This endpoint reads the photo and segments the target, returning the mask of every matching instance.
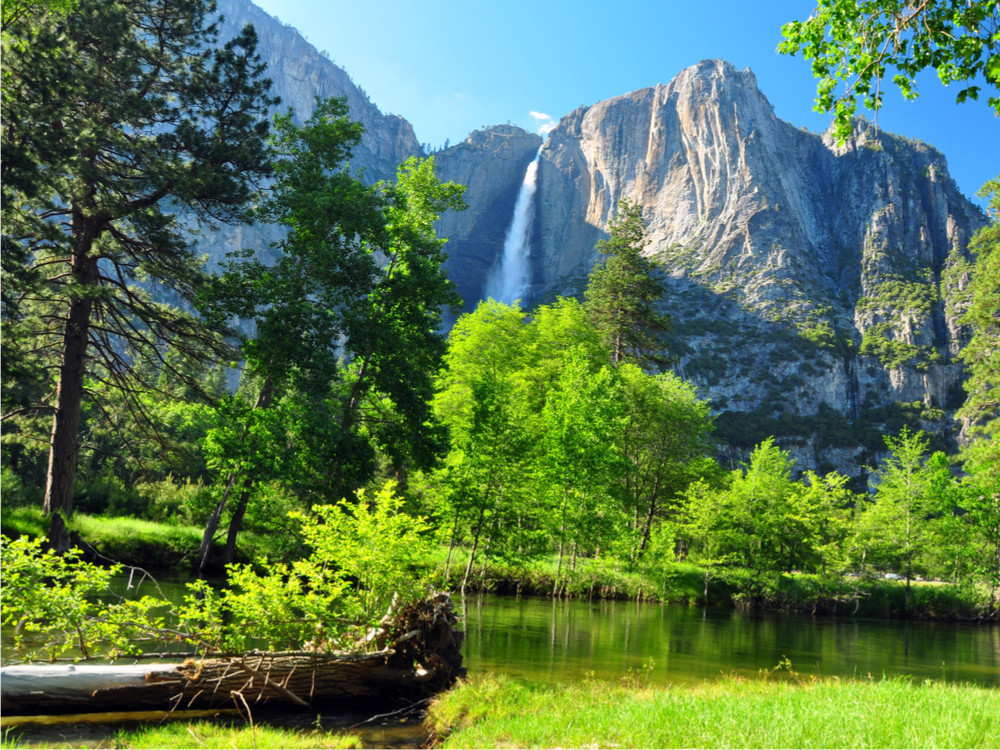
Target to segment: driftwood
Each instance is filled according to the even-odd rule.
[[[114,664],[20,665],[0,669],[1,708],[5,715],[18,715],[155,709],[180,710],[231,707],[235,698],[252,705],[285,705],[311,709],[334,705],[340,706],[362,701],[368,703],[420,698],[447,688],[463,673],[460,650],[464,633],[455,629],[457,618],[446,593],[403,608],[372,636],[378,651],[362,654],[333,654],[306,652],[254,652],[223,658],[188,659],[179,664]]]

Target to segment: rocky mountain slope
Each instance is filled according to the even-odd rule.
[[[642,204],[652,241],[648,250],[661,264],[670,289],[663,304],[675,321],[671,345],[679,373],[693,380],[716,409],[719,432],[739,458],[761,438],[775,433],[797,454],[800,468],[837,468],[857,476],[884,449],[879,432],[909,422],[947,436],[950,412],[961,401],[961,367],[954,362],[963,336],[950,301],[961,277],[950,272],[962,258],[969,236],[984,223],[980,210],[957,191],[943,156],[927,145],[882,132],[860,121],[851,140],[842,146],[778,120],[751,73],[721,61],[705,61],[680,73],[668,84],[639,90],[569,113],[542,146],[532,239],[532,277],[528,302],[581,293],[596,256],[593,249],[620,198]],[[452,264],[466,264],[478,276],[494,259],[470,222],[450,221]],[[522,133],[519,159],[528,162],[534,143]],[[485,133],[456,148],[489,148]],[[443,158],[441,173],[452,178]],[[488,242],[496,254],[502,243]]]
[[[524,171],[541,147],[531,245],[531,276],[527,304],[581,292],[596,257],[594,247],[620,198],[641,203],[652,240],[648,251],[660,262],[669,290],[663,304],[675,322],[670,344],[678,372],[693,380],[716,410],[718,431],[736,460],[758,440],[773,433],[798,456],[800,468],[838,469],[859,477],[882,448],[880,429],[896,430],[906,421],[929,428],[948,440],[951,412],[961,397],[961,369],[954,358],[963,341],[952,299],[963,278],[955,270],[971,234],[985,222],[981,212],[955,188],[943,156],[927,145],[884,133],[860,121],[852,139],[843,146],[779,120],[750,72],[720,61],[705,61],[679,73],[669,84],[642,89],[568,113],[546,140],[509,125],[474,132],[464,142],[435,154],[439,177],[467,184],[468,211],[443,217],[439,230],[449,238],[449,271],[470,310],[480,298],[489,269],[497,263]],[[278,95],[307,116],[314,96],[345,95],[367,132],[353,163],[373,178],[390,177],[398,162],[421,149],[409,125],[400,118],[382,115],[339,69],[296,34],[244,0],[222,0],[229,24],[255,23]],[[243,236],[222,242],[254,241]]]

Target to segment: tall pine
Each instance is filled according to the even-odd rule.
[[[645,367],[665,365],[667,361],[661,337],[670,327],[669,317],[657,310],[656,305],[666,291],[655,275],[656,265],[642,254],[649,240],[640,205],[624,198],[619,204],[617,216],[609,223],[609,237],[597,243],[596,248],[604,259],[599,259],[591,273],[585,295],[588,314],[612,352],[612,361],[615,366],[624,361],[631,361]]]
[[[186,227],[212,221],[238,221],[254,193],[255,181],[268,173],[265,111],[272,105],[252,26],[221,47],[217,47],[213,0],[79,0],[68,14],[41,12],[18,15],[4,31],[2,143],[4,155],[4,278],[20,282],[5,293],[3,314],[6,332],[16,331],[16,358],[41,360],[55,376],[50,389],[39,389],[42,399],[31,406],[52,412],[44,511],[51,515],[50,540],[59,548],[67,543],[62,517],[72,511],[82,405],[90,382],[100,381],[118,390],[126,401],[150,384],[135,384],[136,374],[172,368],[163,355],[167,345],[198,359],[220,349],[219,340],[195,316],[179,308],[195,302],[205,274],[192,252]],[[178,306],[163,305],[155,299],[172,299]]]

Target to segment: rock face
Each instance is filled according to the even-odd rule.
[[[596,256],[594,248],[621,198],[641,204],[652,241],[647,251],[661,264],[668,289],[663,305],[675,322],[670,347],[679,373],[695,382],[716,413],[717,432],[732,459],[742,459],[756,442],[772,434],[798,458],[798,468],[836,469],[859,477],[883,449],[882,430],[896,431],[906,421],[949,439],[950,413],[961,401],[961,368],[955,361],[963,335],[952,298],[964,282],[959,268],[970,236],[986,222],[980,210],[958,192],[942,155],[925,144],[880,132],[862,121],[844,146],[778,120],[751,72],[720,61],[705,61],[683,71],[668,84],[642,89],[569,113],[545,141],[516,127],[500,126],[472,133],[464,142],[435,154],[438,176],[466,184],[468,211],[443,216],[438,230],[449,239],[447,267],[469,310],[480,300],[489,270],[500,258],[517,193],[527,167],[541,146],[531,246],[532,278],[526,305],[581,293]],[[392,177],[399,162],[422,151],[408,122],[382,114],[339,68],[314,50],[299,34],[244,0],[221,0],[224,39],[248,21],[257,27],[261,52],[282,102],[307,117],[315,96],[345,95],[367,132],[351,163],[371,181]],[[227,248],[267,246],[268,228],[242,228],[208,235],[201,244],[217,260]]]
[[[258,53],[267,66],[266,74],[272,81],[272,94],[282,98],[278,109],[283,112],[292,107],[301,122],[312,114],[316,97],[346,97],[352,119],[359,121],[366,127],[361,143],[355,150],[350,164],[354,170],[363,170],[367,182],[394,178],[397,166],[410,156],[421,153],[421,148],[408,121],[399,116],[383,114],[351,80],[347,73],[319,52],[294,28],[284,24],[246,0],[218,0],[218,9],[224,18],[219,29],[220,40],[233,38],[246,24],[253,24],[258,34]]]
[[[399,116],[383,114],[351,80],[347,74],[308,43],[297,30],[280,22],[247,0],[218,0],[218,10],[222,17],[219,27],[219,42],[234,38],[246,24],[254,25],[258,35],[257,53],[267,65],[266,76],[272,80],[271,94],[282,99],[274,110],[283,112],[292,107],[299,122],[308,118],[314,110],[316,97],[346,97],[352,119],[360,121],[365,128],[361,143],[354,150],[350,166],[366,183],[395,178],[397,166],[411,156],[421,154],[421,148],[409,123]],[[225,259],[226,253],[245,248],[253,248],[258,258],[265,261],[273,257],[269,245],[281,236],[275,227],[258,225],[246,226],[222,225],[195,238],[196,253],[208,256],[210,264],[216,265]]]
[[[705,61],[682,72],[671,83],[629,93],[566,115],[542,147],[533,228],[531,302],[580,293],[596,257],[594,250],[620,198],[641,204],[651,238],[649,253],[661,263],[670,289],[663,305],[676,321],[671,345],[679,373],[693,380],[715,408],[720,435],[739,459],[758,441],[774,433],[799,459],[799,468],[839,469],[857,476],[883,449],[881,429],[897,430],[906,420],[941,434],[961,396],[961,369],[954,361],[962,336],[950,299],[961,278],[949,273],[962,258],[969,236],[985,222],[981,212],[957,191],[942,155],[926,145],[881,132],[862,121],[844,146],[778,120],[751,73],[720,61]],[[442,229],[453,238],[451,266],[469,269],[462,288],[467,300],[503,246],[499,233],[481,234],[477,227],[507,223],[522,171],[505,167],[530,161],[532,145],[524,141],[518,158],[494,158],[489,141],[479,134],[468,143],[480,151],[469,203],[488,193],[492,202],[471,216],[455,216]],[[450,179],[463,180],[462,171],[444,171]]]
[[[451,212],[442,217],[438,226],[438,233],[449,238],[446,248],[450,257],[446,265],[451,280],[455,282],[465,303],[465,311],[471,310],[482,296],[484,284],[491,268],[501,255],[506,232],[510,224],[517,195],[526,170],[542,143],[541,137],[512,126],[498,126],[487,130],[475,131],[462,143],[435,154],[436,173],[441,179],[466,185],[465,200],[469,207],[462,213]]]

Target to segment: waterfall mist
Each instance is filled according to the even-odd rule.
[[[506,234],[503,251],[490,270],[484,289],[484,297],[508,304],[521,299],[528,286],[530,270],[530,234],[534,213],[534,202],[538,165],[541,150],[540,148],[527,169],[515,203],[512,220]]]

